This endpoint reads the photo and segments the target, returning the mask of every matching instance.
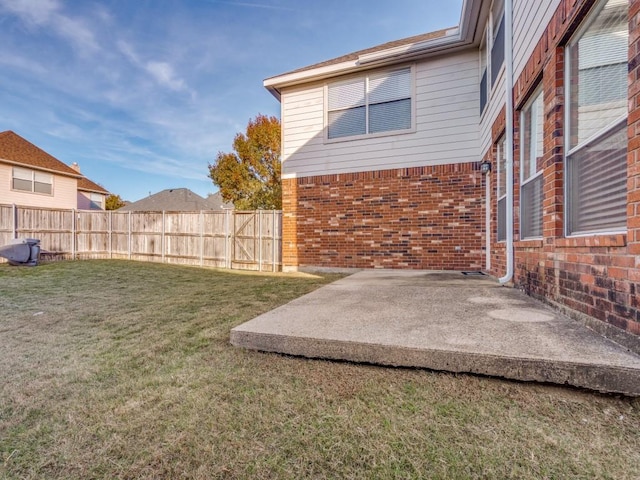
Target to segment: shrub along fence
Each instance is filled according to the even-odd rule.
[[[0,245],[4,245],[17,238],[39,238],[45,259],[124,259],[261,271],[277,271],[281,269],[281,245],[282,213],[278,211],[209,211],[187,212],[158,211],[136,212],[67,210],[25,207],[13,205],[0,205]]]

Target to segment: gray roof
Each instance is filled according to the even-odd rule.
[[[216,206],[217,202],[209,200],[212,196],[206,199],[186,188],[176,188],[172,189],[167,189],[122,207],[117,211],[189,211],[212,210],[219,210],[222,206]]]
[[[214,210],[229,209],[233,209],[234,207],[233,203],[229,202],[226,202],[223,200],[221,192],[217,192],[212,194],[209,194],[205,200],[210,206],[210,208]]]

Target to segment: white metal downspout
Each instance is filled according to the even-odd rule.
[[[514,176],[513,163],[513,59],[513,34],[512,11],[512,0],[505,0],[505,65],[506,69],[505,74],[506,106],[506,180],[507,184],[506,189],[506,274],[498,280],[501,284],[505,284],[512,280],[514,270],[514,247],[513,240],[514,220],[513,201],[514,197],[513,193]]]

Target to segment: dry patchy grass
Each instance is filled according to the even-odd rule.
[[[117,261],[90,261],[49,264],[32,269],[0,267],[0,478],[321,478],[640,478],[640,405],[638,401],[543,385],[517,383],[478,377],[310,360],[246,351],[228,345],[229,328],[326,283],[333,278],[242,275],[200,269]]]

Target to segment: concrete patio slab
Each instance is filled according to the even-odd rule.
[[[365,270],[337,281],[241,325],[231,330],[231,343],[238,347],[299,356],[487,375],[519,380],[566,384],[598,391],[640,396],[640,356],[537,301],[514,289],[501,286],[488,276],[466,276],[458,272],[387,270]]]

